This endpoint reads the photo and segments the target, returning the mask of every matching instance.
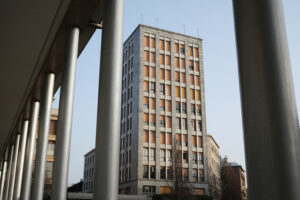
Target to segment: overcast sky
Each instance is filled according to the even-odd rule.
[[[240,98],[237,65],[236,48],[234,30],[232,4],[232,0],[134,0],[125,0],[124,15],[124,29],[123,40],[125,40],[137,26],[141,23],[193,36],[198,36],[203,39],[205,86],[206,109],[208,133],[214,136],[220,147],[220,152],[222,156],[228,155],[229,161],[240,163],[245,169],[243,137],[242,126]],[[97,107],[101,36],[101,31],[97,31],[93,36],[78,60],[74,108],[69,179],[69,183],[74,183],[83,178],[84,154],[95,147],[96,115]],[[299,21],[300,17],[300,0],[283,0],[289,46],[298,108],[300,107],[300,60],[299,56],[300,50],[300,25]],[[58,107],[59,93],[53,107]]]

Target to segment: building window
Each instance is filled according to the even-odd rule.
[[[155,104],[156,106],[155,99],[153,98],[149,98],[150,105],[150,109],[155,110]]]
[[[172,173],[173,175],[172,169],[173,168],[169,167],[167,169],[167,178],[168,180],[172,180],[172,176],[173,178]]]
[[[197,115],[201,116],[199,115],[201,115],[201,109],[200,105],[197,105]]]
[[[165,133],[161,132],[160,135],[160,144],[163,144],[164,146],[165,142]]]
[[[47,155],[52,156],[54,156],[55,143],[53,141],[49,141],[48,148],[48,150]]]
[[[191,126],[193,131],[196,131],[196,120],[191,120]]]
[[[202,164],[203,162],[203,158],[202,153],[198,153],[198,162]]]
[[[196,182],[197,182],[198,178],[198,176],[197,169],[193,169],[193,181]]]
[[[197,129],[197,131],[202,131],[202,122],[201,121],[197,121],[197,126],[198,124]]]
[[[194,50],[194,57],[198,58],[199,56],[199,52],[197,47],[195,47]]]
[[[190,46],[188,48],[188,54],[189,56],[193,56],[193,48],[194,47]]]
[[[143,133],[143,137],[144,143],[148,143],[149,141],[149,134],[147,130],[144,130]]]
[[[194,69],[193,61],[191,60],[189,60],[189,70],[193,71]],[[192,85],[193,85],[193,84],[192,83]]]
[[[161,40],[160,38],[160,50],[165,50],[165,45],[164,40]]]
[[[154,161],[155,159],[155,150],[156,149],[152,148],[150,150],[150,161]]]
[[[180,44],[180,52],[181,54],[185,54],[185,51],[184,44]]]
[[[150,93],[155,93],[155,83],[154,82],[150,82]]]
[[[166,167],[160,167],[160,179],[166,179]]]
[[[155,187],[156,186],[143,186],[143,194],[146,195],[150,195],[155,194],[155,190],[156,192]]]
[[[155,115],[154,114],[150,114],[150,126],[155,126]]]
[[[186,83],[185,73],[180,73],[180,82],[182,83]]]
[[[181,111],[181,107],[180,102],[176,102],[176,113],[180,113]]]
[[[160,111],[165,111],[165,102],[162,98],[160,101]]]
[[[148,36],[144,36],[144,45],[145,47],[149,47],[149,37]]]
[[[166,153],[166,161],[170,161],[171,163],[171,157],[172,159],[171,155],[172,157],[171,150],[167,150]]]
[[[176,118],[176,123],[177,121],[176,125],[177,123],[177,128],[180,129],[181,129],[181,119],[180,118]]]
[[[160,84],[160,94],[165,95],[165,85],[164,84]]]
[[[145,92],[149,92],[149,82],[148,81],[144,81],[144,90]],[[125,98],[126,100],[126,96],[125,94]]]
[[[175,53],[179,53],[179,50],[178,43],[175,43],[174,46],[174,51]]]
[[[179,82],[178,83],[180,82],[179,73],[180,72],[175,72],[175,77],[174,75],[175,82]]]
[[[47,160],[46,164],[46,168],[45,179],[45,183],[47,184],[51,183],[52,177],[53,166],[53,162],[48,162]]]
[[[193,163],[196,164],[197,164],[197,153],[195,152],[193,152]]]
[[[161,162],[165,162],[165,151],[166,150],[162,149],[160,151],[160,160]]]
[[[155,131],[150,131],[150,141],[148,142],[152,143],[155,143]]]
[[[150,166],[150,177],[151,179],[155,179],[155,166]]]
[[[149,101],[148,97],[144,97],[144,107],[145,109],[149,109]]]
[[[186,103],[182,103],[182,110],[183,114],[186,114]]]
[[[199,171],[199,180],[200,182],[204,182],[204,172],[201,168]]]
[[[185,130],[187,129],[187,119],[182,119],[182,129]]]
[[[143,178],[148,178],[149,177],[148,172],[148,166],[144,166],[143,169]]]
[[[188,169],[186,168],[184,168],[182,172],[183,176],[184,177],[182,177],[184,181],[188,181]]]
[[[187,136],[188,135],[184,134],[182,136],[182,145],[184,146],[188,146],[188,141]]]
[[[165,127],[165,120],[160,120],[160,127]]]
[[[148,113],[144,113],[144,125],[148,126],[149,124],[149,117]]]
[[[148,159],[149,152],[148,148],[143,148],[143,160],[147,161]]]
[[[188,163],[188,152],[183,152],[183,161],[184,163]]]

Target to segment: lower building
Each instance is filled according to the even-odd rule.
[[[246,185],[244,171],[241,165],[237,164],[238,163],[230,162],[232,163],[227,163],[222,166],[221,174],[222,180],[222,199],[225,200],[245,200],[247,199],[246,190]]]
[[[213,197],[214,199],[215,200],[221,200],[222,193],[221,182],[221,171],[220,160],[221,162],[219,151],[219,147],[213,136],[208,134],[206,137],[207,148],[206,153],[207,151],[207,163],[208,167],[207,170],[208,172],[207,177],[207,181],[209,185],[209,195]]]

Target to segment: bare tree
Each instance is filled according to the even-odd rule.
[[[183,158],[182,150],[181,141],[176,139],[174,145],[172,145],[172,158],[173,174],[174,174],[173,178],[173,182],[174,194],[179,194],[181,195],[186,194],[190,194],[189,187],[188,189],[187,181],[188,177],[185,176],[187,175],[183,173],[183,162],[182,158]]]
[[[222,184],[222,200],[240,200],[240,193],[238,183],[238,178],[236,173],[234,173],[232,166],[228,165],[223,165],[221,174]]]

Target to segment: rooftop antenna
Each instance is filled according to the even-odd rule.
[[[156,26],[158,29],[158,17],[156,17]]]
[[[141,24],[143,24],[143,14],[141,14]]]
[[[197,33],[198,39],[200,37],[199,32],[199,28],[197,28]]]
[[[185,36],[185,23],[183,26],[183,31]]]

